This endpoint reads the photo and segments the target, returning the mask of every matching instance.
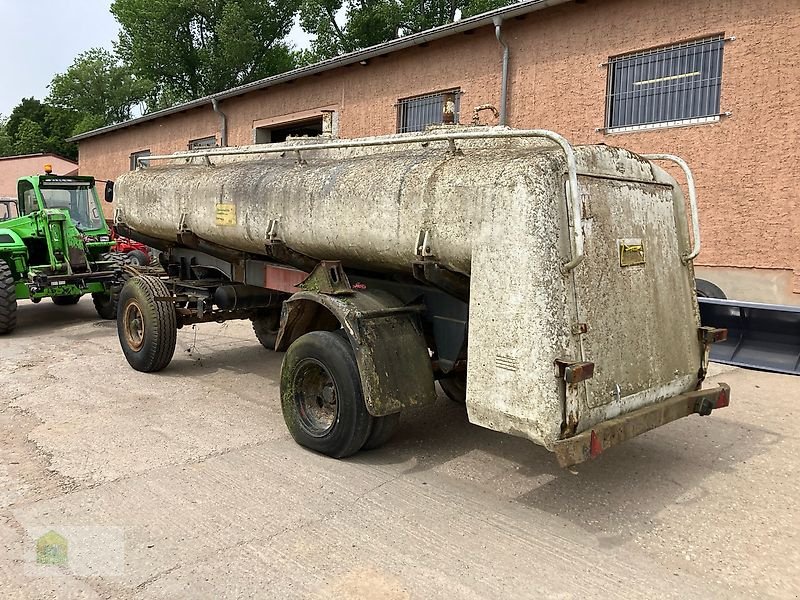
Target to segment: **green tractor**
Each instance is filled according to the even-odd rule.
[[[6,199],[4,207],[5,219],[0,220],[0,334],[7,334],[16,327],[17,301],[24,298],[38,304],[43,298],[51,298],[54,304],[63,306],[76,304],[82,295],[91,293],[97,313],[104,319],[115,319],[117,299],[123,276],[121,263],[110,253],[113,243],[98,200],[94,178],[87,176],[60,176],[51,174],[46,166],[47,174],[24,177],[18,180],[16,206],[12,209]],[[113,194],[113,182],[108,182],[105,199],[110,200]]]

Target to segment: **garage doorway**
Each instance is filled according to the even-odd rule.
[[[323,116],[319,116],[287,123],[286,122],[273,125],[266,127],[256,127],[254,138],[255,144],[276,143],[284,142],[289,137],[316,137],[322,134],[323,130]]]

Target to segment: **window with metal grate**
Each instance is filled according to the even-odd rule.
[[[606,130],[624,130],[628,128],[645,128],[706,122],[719,119],[724,38],[721,34],[711,37],[614,57],[609,60],[606,106]]]
[[[448,122],[457,123],[459,114],[461,92],[458,88],[434,93],[402,99],[396,104],[397,110],[397,133],[423,131],[428,125]]]

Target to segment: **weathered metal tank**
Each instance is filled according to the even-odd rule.
[[[251,147],[252,154],[187,159],[158,162],[122,176],[117,183],[117,208],[125,223],[144,234],[172,242],[180,230],[189,230],[204,240],[247,252],[264,254],[267,241],[276,236],[293,250],[318,259],[335,256],[347,266],[408,271],[417,257],[419,231],[428,231],[428,254],[434,254],[443,266],[469,275],[473,243],[488,224],[498,223],[511,213],[511,205],[523,205],[527,219],[536,218],[542,242],[556,234],[564,204],[554,202],[553,188],[563,189],[561,174],[566,168],[563,150],[551,140],[535,138],[467,139],[459,142],[454,153],[446,141],[396,144],[409,136],[398,135],[366,141],[393,143],[355,148],[310,150],[321,143],[297,143],[298,153],[258,154],[263,147]],[[576,149],[578,163],[607,163],[606,168],[651,172],[651,167],[625,153],[601,146]],[[561,263],[557,259],[551,265],[558,271]],[[469,135],[486,133],[469,128]]]
[[[674,178],[651,161],[628,151],[603,145],[573,146],[553,133],[467,128],[357,140],[320,140],[150,158],[152,163],[122,176],[117,183],[116,219],[142,235],[174,244],[187,232],[210,244],[255,255],[270,255],[268,248],[278,240],[294,253],[316,260],[339,260],[344,267],[372,273],[410,273],[419,262],[435,262],[437,268],[469,277],[467,405],[471,422],[526,437],[552,449],[557,441],[615,417],[695,389],[702,377],[703,357],[691,259],[700,251],[695,210],[693,237],[689,235],[684,197]],[[554,373],[554,361],[563,356],[596,364],[593,377],[567,387]]]

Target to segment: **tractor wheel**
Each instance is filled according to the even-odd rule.
[[[270,311],[266,311],[256,317],[251,318],[254,332],[258,340],[264,348],[274,351],[280,324],[280,310],[274,310]]]
[[[64,296],[55,296],[51,298],[54,305],[61,306],[67,306],[74,305],[78,303],[82,295],[66,295]]]
[[[466,404],[466,373],[462,374],[458,374],[438,380],[439,385],[447,397],[453,401],[462,404]]]
[[[9,333],[15,329],[17,320],[17,303],[15,285],[11,269],[4,261],[0,261],[0,335]]]
[[[120,270],[128,261],[127,257],[119,253],[106,253],[101,256],[103,261],[110,261],[116,264],[121,274],[118,281],[110,287],[108,292],[103,292],[93,293],[92,296],[95,308],[100,318],[108,320],[116,319],[120,293],[124,283],[130,277]]]
[[[368,412],[364,403],[359,374],[354,353],[349,341],[333,332],[323,331],[314,331],[301,336],[289,348],[283,360],[281,375],[281,400],[283,416],[290,433],[297,444],[336,458],[342,458],[354,454],[366,443],[372,430],[373,418]]]
[[[177,320],[174,303],[165,301],[157,301],[156,298],[172,296],[169,290],[160,279],[150,276],[137,276],[126,282],[120,294],[117,318],[117,327],[118,335],[123,352],[131,367],[142,372],[155,372],[164,369],[172,359],[176,347],[177,335]]]
[[[134,267],[140,267],[147,266],[149,262],[146,254],[140,250],[133,250],[128,252],[126,256],[129,264]]]
[[[98,314],[102,319],[111,320],[116,319],[120,290],[119,286],[115,286],[109,293],[93,293],[92,296],[95,308]]]

